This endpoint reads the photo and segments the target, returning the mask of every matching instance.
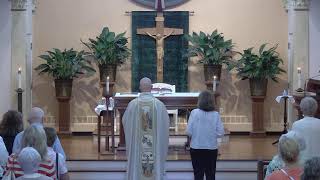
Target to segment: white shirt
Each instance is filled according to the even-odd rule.
[[[0,177],[2,177],[4,169],[3,171],[3,167],[5,167],[8,159],[8,153],[5,145],[1,136],[0,137]]]
[[[60,153],[58,153],[59,157],[58,158],[58,170],[59,176],[68,172],[67,165],[66,167],[66,162],[64,156]],[[53,149],[52,147],[48,147],[47,150],[48,150],[47,154],[49,158],[53,163],[54,161],[55,167],[56,165],[56,153]]]
[[[191,138],[191,148],[196,149],[218,149],[218,145],[217,140],[218,137],[222,137],[224,134],[224,129],[219,113],[215,111],[211,111],[207,112],[199,109],[194,109],[191,113],[190,117],[189,118],[186,132]]]
[[[301,156],[303,156],[306,160],[315,156],[319,157],[320,155],[320,142],[319,144],[320,136],[320,119],[315,118],[306,116],[306,117],[293,123],[292,130],[293,131],[297,132],[305,141],[305,145],[306,145],[305,149],[301,152]]]

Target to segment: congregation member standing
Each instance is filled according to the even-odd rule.
[[[55,129],[51,127],[46,127],[44,128],[47,138],[47,146],[48,146],[47,150],[48,150],[47,154],[49,159],[53,162],[55,162],[55,167],[57,178],[57,179],[62,180],[69,180],[68,170],[67,167],[66,162],[63,155],[60,153],[55,152],[53,148],[52,148],[57,137],[57,135]]]
[[[217,157],[218,153],[218,145],[217,138],[224,136],[224,127],[219,114],[216,110],[214,96],[210,91],[204,91],[199,94],[198,100],[198,108],[193,110],[190,115],[188,122],[187,129],[187,135],[191,138],[190,151],[195,180],[203,180],[205,175],[207,180],[215,180],[216,164]]]
[[[167,156],[169,137],[169,117],[165,105],[151,94],[152,84],[150,78],[144,78],[140,80],[140,87],[141,93],[138,98],[136,98],[129,103],[122,120],[125,134],[126,150],[128,160],[127,165],[127,180],[165,180],[165,164]]]
[[[266,169],[266,173],[265,176],[266,178],[270,175],[275,171],[280,170],[285,167],[285,164],[282,159],[281,156],[278,150],[278,154],[274,156],[268,165]],[[286,135],[282,135],[294,140],[298,143],[300,155],[299,153],[299,160],[298,162],[300,166],[303,166],[304,162],[304,158],[305,159],[301,153],[306,147],[305,142],[305,141],[297,132],[293,131],[289,131]]]
[[[313,157],[305,162],[304,166],[304,170],[302,176],[301,175],[301,180],[320,180],[320,157]]]
[[[0,136],[2,137],[5,144],[8,152],[9,154],[9,156],[12,152],[13,145],[16,135],[22,131],[23,131],[23,125],[22,116],[20,112],[12,110],[8,110],[3,116],[2,120],[0,124]]]
[[[54,163],[48,157],[47,143],[46,142],[47,140],[45,132],[43,128],[39,126],[32,125],[25,129],[25,130],[22,137],[21,146],[22,149],[26,147],[31,147],[35,149],[40,155],[41,158],[39,168],[37,172],[37,173],[50,177],[54,179],[56,178],[56,173]],[[12,170],[15,176],[15,177],[19,177],[24,176],[24,171],[20,163],[19,158],[18,158],[21,152],[20,150],[19,153],[13,153],[9,156],[8,161],[6,167],[6,171],[11,170]]]
[[[298,143],[295,139],[291,138],[286,135],[282,135],[279,140],[278,149],[278,153],[280,157],[284,164],[284,167],[283,167],[279,170],[274,171],[272,174],[266,177],[266,180],[300,180],[300,177],[302,173],[302,167],[299,163],[299,158],[300,148]]]
[[[44,111],[42,109],[34,106],[29,114],[28,119],[29,124],[33,126],[38,126],[43,128]],[[12,152],[17,154],[20,152],[21,148],[21,144],[22,138],[24,131],[23,131],[18,134],[17,135],[14,141],[13,148]],[[53,148],[56,152],[60,153],[66,158],[65,154],[60,142],[59,138],[56,138],[55,142],[54,143]]]
[[[3,174],[4,170],[3,167],[5,167],[8,159],[8,153],[4,142],[3,141],[2,137],[0,135],[0,179],[2,179]]]
[[[22,169],[24,174],[16,179],[17,180],[53,180],[52,178],[42,175],[38,173],[40,164],[41,162],[41,157],[37,150],[31,147],[24,147],[19,154],[18,159],[18,161]]]
[[[292,127],[292,131],[294,131],[301,135],[303,139],[304,139],[306,144],[306,148],[301,152],[302,156],[305,160],[309,159],[313,157],[320,157],[320,142],[319,144],[320,136],[320,119],[315,118],[314,115],[315,115],[318,108],[318,106],[317,102],[314,98],[310,97],[306,97],[301,100],[300,104],[300,108],[303,114],[304,118],[297,121],[293,123]]]

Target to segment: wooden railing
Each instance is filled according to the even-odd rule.
[[[257,164],[257,179],[260,180],[264,180],[266,171],[266,166],[271,162],[269,161],[259,160]]]

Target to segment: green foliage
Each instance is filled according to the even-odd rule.
[[[89,54],[93,56],[99,65],[106,65],[111,64],[120,65],[124,63],[128,58],[130,55],[130,50],[127,48],[128,38],[125,37],[125,32],[121,33],[117,35],[113,32],[109,31],[108,27],[104,27],[100,35],[95,38],[97,39],[93,39],[89,38],[89,42],[88,43],[81,41],[84,45],[88,47],[90,50]]]
[[[78,77],[79,74],[92,73],[96,71],[91,67],[90,66],[90,62],[86,59],[84,58],[86,54],[84,51],[79,51],[81,52],[76,51],[71,48],[72,49],[62,51],[58,49],[53,49],[53,51],[47,51],[47,54],[41,55],[39,57],[46,62],[42,64],[41,64],[34,69],[39,72],[39,74],[47,73],[56,79],[62,79],[66,80],[69,79],[73,79],[74,77]]]
[[[238,76],[242,78],[243,79],[253,78],[258,79],[267,79],[269,78],[277,82],[277,75],[278,75],[285,72],[287,72],[278,66],[281,64],[283,64],[283,60],[279,57],[279,53],[277,52],[276,51],[277,45],[268,49],[265,49],[267,44],[262,44],[259,49],[258,55],[253,52],[253,48],[250,48],[243,51],[243,53],[239,53],[242,57],[236,62],[234,66],[238,72]]]
[[[231,39],[225,41],[224,36],[216,30],[215,30],[210,34],[205,34],[203,31],[198,34],[194,32],[193,33],[192,35],[186,35],[187,40],[190,42],[187,55],[189,57],[200,57],[199,62],[205,64],[213,65],[217,65],[228,64],[229,62],[232,58],[232,50],[233,46],[232,41]]]

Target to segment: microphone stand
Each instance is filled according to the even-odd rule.
[[[288,95],[285,95],[284,97],[283,95],[281,99],[284,99],[284,115],[283,119],[284,123],[284,129],[281,134],[282,135],[287,133],[288,132],[287,127],[288,126],[287,121],[287,99],[289,98]],[[272,143],[272,145],[277,144],[279,141],[279,139],[277,140],[276,141]]]

